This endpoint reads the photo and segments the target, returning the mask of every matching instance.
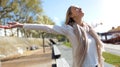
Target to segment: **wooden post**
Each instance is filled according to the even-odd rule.
[[[105,34],[105,40],[107,40],[107,34]]]
[[[1,60],[0,61],[0,67],[2,67]]]
[[[44,34],[44,32],[42,32],[42,36],[43,42],[43,51],[45,54],[45,42],[44,37],[45,39]]]

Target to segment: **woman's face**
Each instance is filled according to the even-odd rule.
[[[77,17],[81,18],[85,15],[84,14],[81,9],[81,8],[73,6],[71,8],[71,13],[72,13],[71,17],[74,17],[72,18]]]

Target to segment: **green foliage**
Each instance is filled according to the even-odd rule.
[[[104,59],[105,57],[105,62],[115,65],[116,67],[120,67],[120,56],[114,55],[110,53],[106,52],[104,52],[103,55]]]
[[[67,41],[63,42],[64,45],[70,47],[71,47],[71,43],[69,42],[65,42]]]
[[[39,23],[37,24],[41,23],[48,24],[52,24],[53,26],[54,22],[48,17],[49,16],[43,15],[43,10],[41,4],[42,4],[41,0],[31,0],[33,1],[27,0],[0,0],[0,9],[1,7],[0,14],[0,24],[2,24],[6,25],[7,22],[12,21],[16,21],[22,23]],[[23,34],[24,33],[26,32],[27,32],[27,35],[25,35],[29,37],[29,36],[31,33],[32,32],[32,33],[35,37],[38,36],[39,33],[36,34],[36,32],[28,31],[27,31],[24,30],[25,31],[23,32],[23,30],[20,29],[17,30],[20,30]],[[41,16],[41,17],[36,16],[37,14]]]
[[[0,6],[5,7],[7,3],[8,2],[10,1],[8,0],[3,0],[5,1],[1,0],[0,1]]]
[[[66,41],[68,39],[63,35],[56,35],[56,37],[60,43],[61,42]]]
[[[35,14],[39,14],[43,12],[43,10],[41,6],[41,2],[42,4],[41,0],[35,0],[31,1],[27,0],[0,0],[0,5],[2,9],[0,11],[0,15],[1,13],[0,19],[4,19],[4,16],[9,15],[13,17],[9,18],[10,21],[19,21],[26,22],[27,19],[30,15],[33,19],[35,15]]]
[[[36,23],[41,24],[39,23],[46,24],[54,25],[54,22],[51,20],[52,19],[45,15],[36,15],[38,16],[37,19]]]

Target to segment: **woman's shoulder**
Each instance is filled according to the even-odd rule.
[[[64,24],[60,27],[62,27],[66,29],[71,29],[72,31],[73,27],[69,25]]]

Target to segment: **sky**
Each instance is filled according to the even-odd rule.
[[[117,28],[115,27],[120,26],[120,6],[119,8],[120,4],[119,5],[120,1],[120,0],[102,0],[102,17],[101,18],[105,28],[104,30],[107,29],[105,30],[110,29],[113,27]]]
[[[120,3],[119,5],[120,1],[118,0],[103,0],[103,5],[102,6],[103,10],[102,8],[103,12],[103,18],[102,18],[104,21],[105,22],[107,23],[107,21],[109,25],[120,25]],[[110,24],[110,22],[111,22],[111,23]]]
[[[100,25],[95,28],[95,31],[100,32],[105,32],[109,30],[113,27],[115,27],[120,26],[120,3],[119,5],[120,1],[120,0],[42,0],[42,6],[45,14],[49,17],[58,25],[60,25],[64,23],[66,15],[66,12],[70,5],[76,5],[82,8],[82,12],[83,11],[85,15],[84,14],[83,20],[89,24],[95,25],[96,24],[103,23],[103,25]]]
[[[70,5],[76,5],[82,8],[82,10],[85,14],[84,18],[83,16],[84,21],[89,22],[91,22],[95,19],[99,19],[99,18],[101,14],[101,5],[100,0],[43,0],[43,1],[42,5],[45,13],[47,15],[52,19],[58,24],[60,24],[65,21],[66,13],[66,12]]]
[[[120,6],[119,2],[120,2],[119,0],[42,0],[43,3],[42,4],[43,10],[44,8],[44,13],[54,21],[57,25],[62,25],[60,24],[64,23],[66,15],[66,12],[69,6],[72,5],[76,5],[82,8],[82,10],[84,13],[85,14],[83,18],[83,21],[88,22],[86,23],[94,25],[96,24],[103,23],[103,25],[99,26],[98,31],[100,27],[101,30],[101,26],[103,26],[105,31],[112,28],[112,27],[119,26],[120,24],[120,10],[119,6]]]

